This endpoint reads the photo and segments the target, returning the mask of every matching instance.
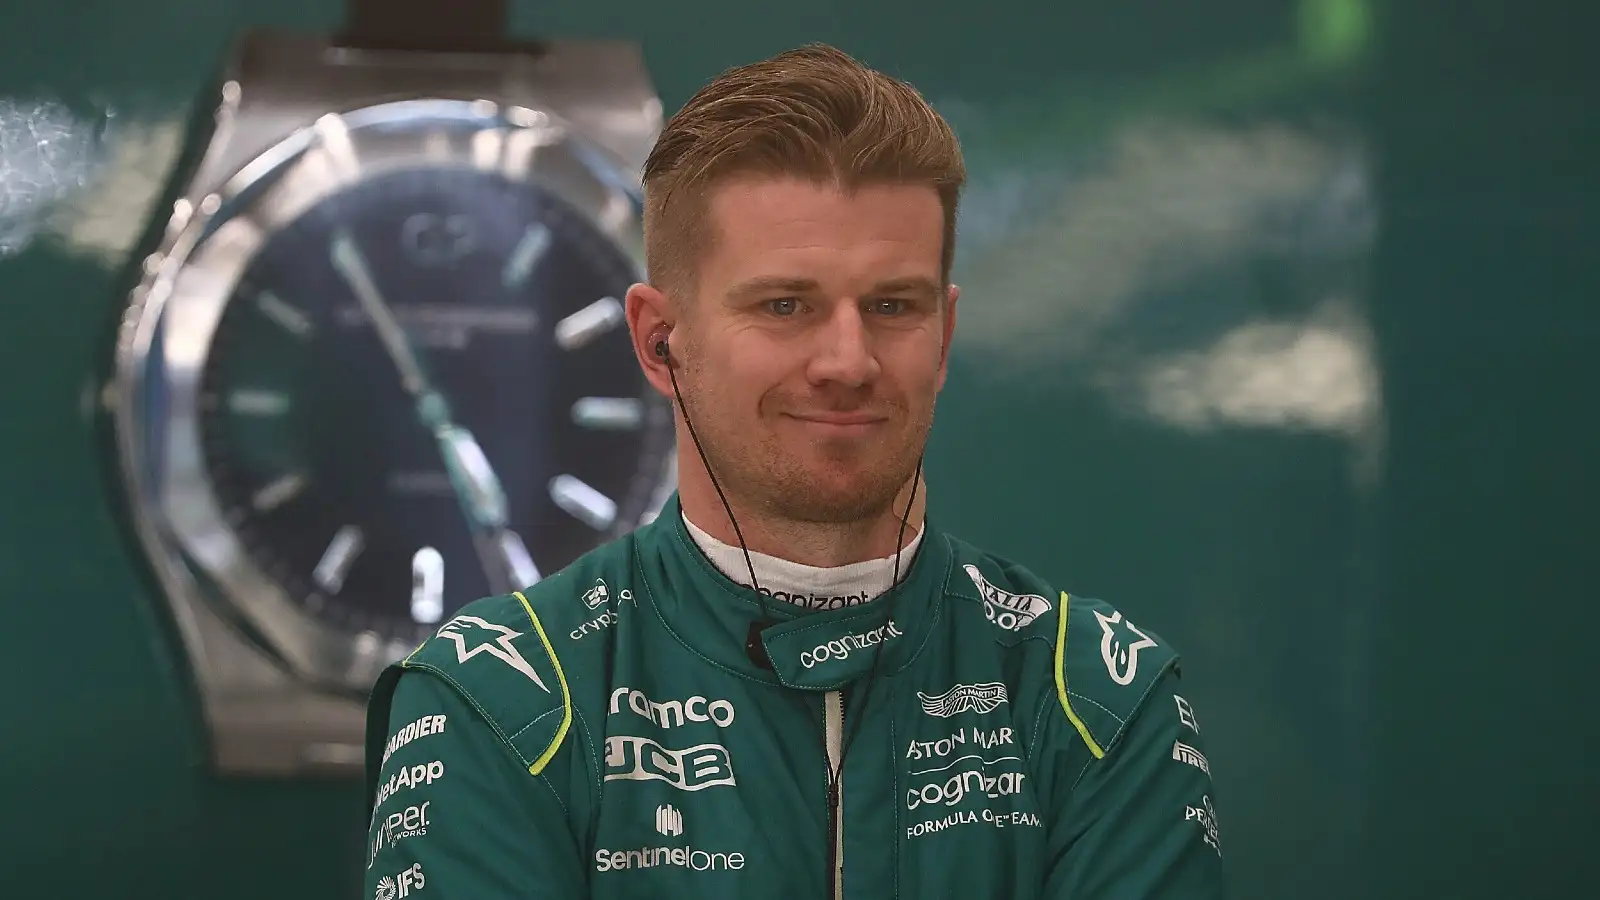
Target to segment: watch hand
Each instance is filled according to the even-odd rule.
[[[379,291],[363,256],[348,233],[340,229],[335,235],[331,249],[332,262],[357,298],[397,369],[407,392],[420,399],[431,390],[418,359],[391,309]]]
[[[467,430],[450,424],[444,424],[435,430],[450,478],[467,511],[470,524],[474,525],[474,540],[480,555],[486,561],[485,570],[496,593],[509,593],[536,583],[542,578],[519,535],[508,528],[507,503],[503,490],[479,445]],[[490,558],[498,561],[498,565],[486,564]]]
[[[468,430],[453,423],[446,399],[431,385],[404,331],[378,289],[365,260],[349,234],[341,229],[334,235],[330,259],[360,303],[400,375],[405,390],[416,398],[418,418],[434,435],[455,493],[474,532],[489,532],[489,545],[474,539],[487,576],[498,593],[535,583],[539,576],[519,537],[507,530],[507,504],[502,487],[479,444]]]
[[[470,512],[474,524],[485,529],[501,529],[507,525],[507,503],[500,483],[481,448],[469,431],[450,422],[440,397],[430,392],[419,404],[419,410],[425,423],[435,435],[449,475]]]
[[[509,576],[506,583],[495,589],[504,594],[536,583],[542,578],[519,535],[508,528],[508,505],[501,485],[480,446],[469,431],[438,417],[441,413],[437,395],[431,395],[422,401],[424,420],[435,433],[453,485],[467,510],[469,518],[479,531],[487,533],[492,548],[502,562],[504,573]]]

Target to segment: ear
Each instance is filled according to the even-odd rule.
[[[673,394],[666,362],[657,355],[654,345],[662,331],[671,327],[672,321],[669,298],[661,291],[646,283],[636,283],[630,287],[625,297],[625,316],[636,357],[647,380],[662,395],[671,398]]]
[[[941,324],[942,329],[939,365],[937,380],[937,389],[942,391],[947,376],[949,355],[956,323],[956,309],[961,289],[952,283],[947,289],[947,294],[943,320]]]

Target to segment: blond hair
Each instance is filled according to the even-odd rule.
[[[717,182],[730,176],[748,174],[798,177],[837,185],[846,191],[871,184],[925,184],[936,189],[945,215],[941,275],[947,284],[954,255],[956,212],[966,168],[952,127],[910,85],[867,67],[833,46],[811,44],[753,63],[727,70],[692,96],[667,122],[644,166],[644,235],[647,266],[651,280],[662,289],[692,291],[698,262],[712,245],[708,197]]]

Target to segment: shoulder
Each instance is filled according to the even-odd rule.
[[[593,669],[607,658],[604,635],[616,621],[625,588],[612,588],[613,583],[627,581],[632,557],[631,540],[624,538],[592,551],[562,570],[521,591],[478,599],[464,606],[412,652],[383,673],[369,703],[369,735],[386,724],[395,683],[404,675],[419,674],[445,683],[492,727],[533,773],[538,775],[568,740],[574,726],[575,696]]]
[[[567,711],[570,705],[568,682],[549,632],[523,593],[482,598],[465,606],[405,658],[381,674],[368,706],[369,739],[387,726],[392,698],[400,678],[425,678],[444,683],[488,724],[534,774],[538,774],[559,748],[570,726]]]
[[[996,643],[1022,658],[1021,665],[1030,681],[1037,681],[1046,702],[1056,706],[1095,757],[1104,756],[1117,742],[1164,674],[1179,663],[1178,650],[1153,630],[1135,622],[1132,614],[1104,600],[1076,595],[1046,581],[1022,565],[952,538],[956,559],[946,591],[954,606],[953,619],[981,618],[988,624],[982,627]]]

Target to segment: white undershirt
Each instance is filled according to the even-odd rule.
[[[750,588],[750,568],[754,569],[762,592],[776,599],[814,610],[841,608],[867,602],[888,590],[895,574],[895,555],[833,567],[815,567],[752,551],[748,568],[742,549],[716,539],[683,516],[683,520],[692,538],[716,568],[729,578]],[[920,543],[923,530],[919,527],[913,538],[900,552],[899,574],[903,576]]]

